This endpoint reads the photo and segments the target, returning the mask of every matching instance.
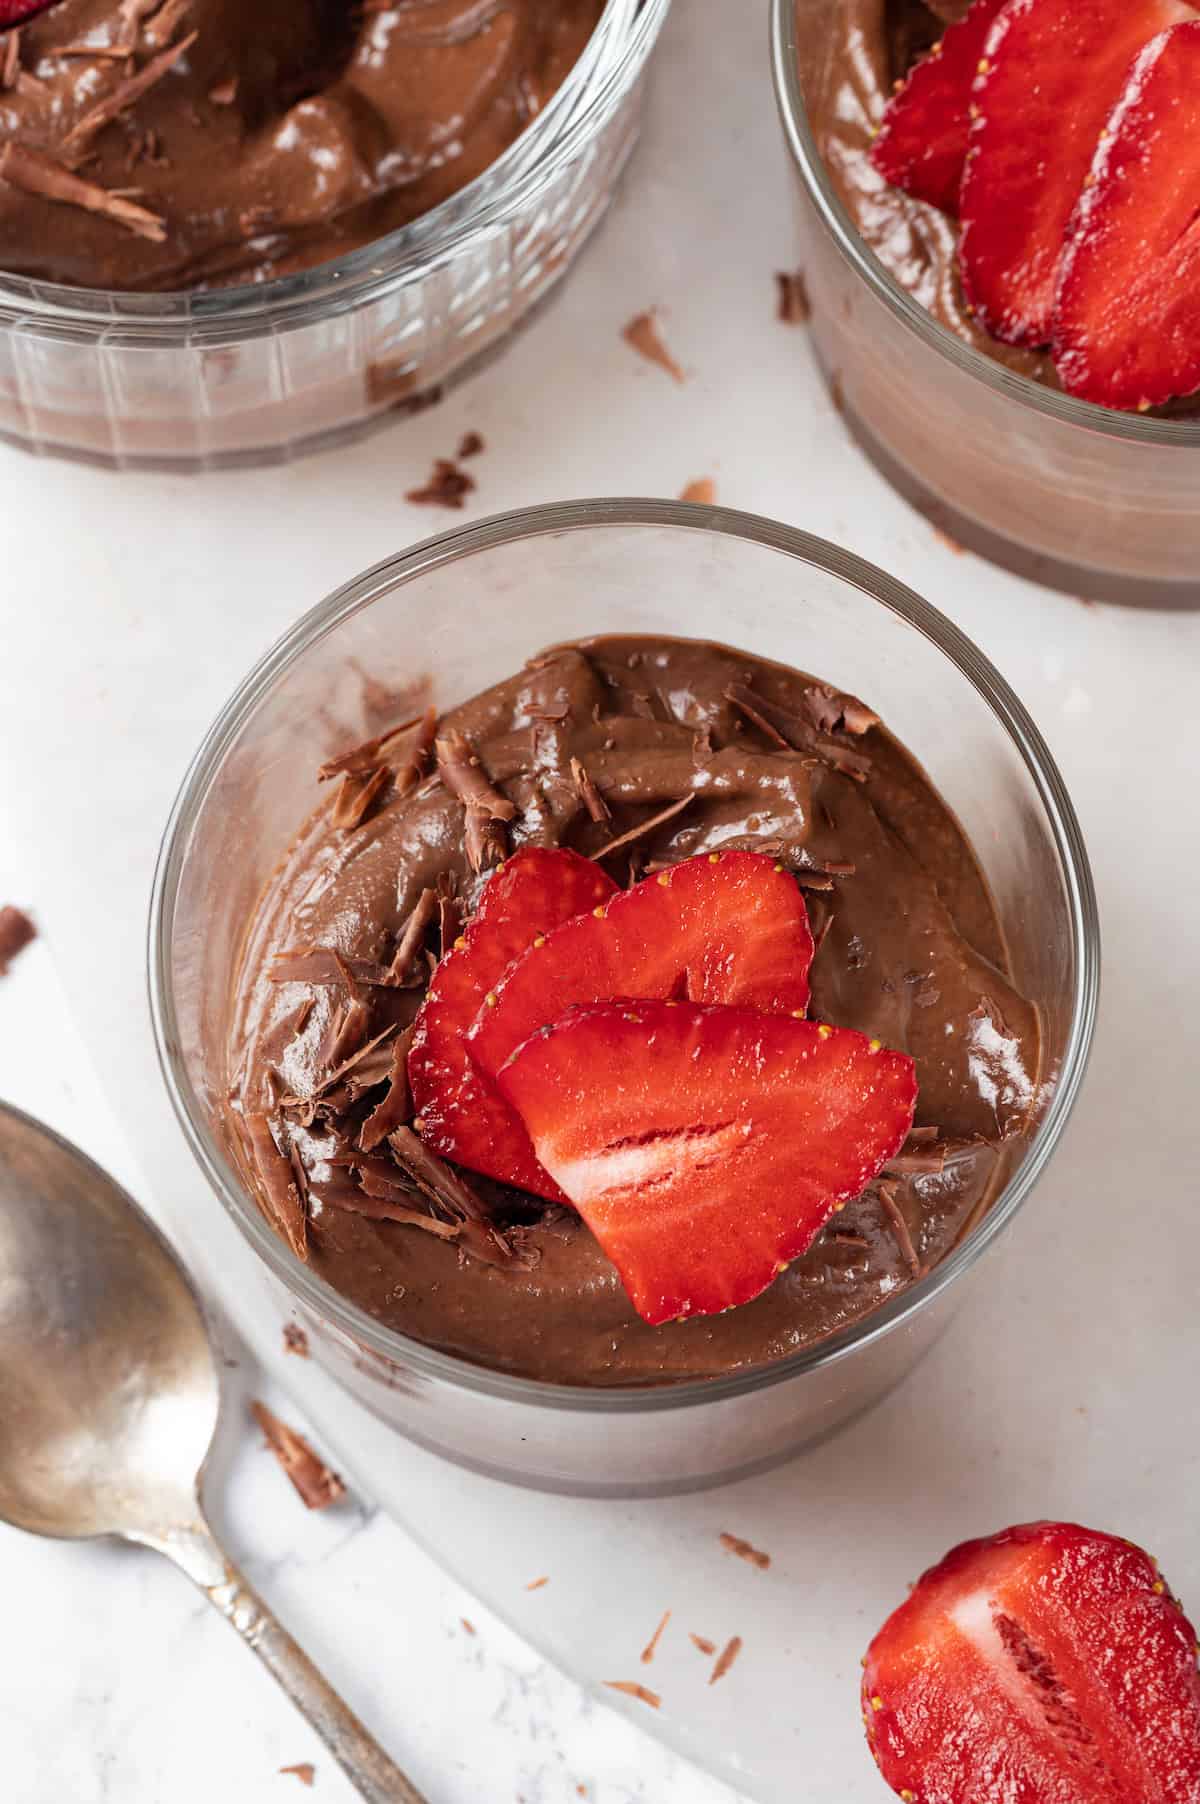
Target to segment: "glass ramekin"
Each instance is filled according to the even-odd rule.
[[[66,286],[0,273],[0,438],[25,448],[122,468],[197,469],[277,462],[354,437],[392,411],[418,406],[507,335],[564,273],[603,214],[637,137],[648,60],[671,0],[611,0],[581,58],[541,115],[483,176],[410,225],[337,260],[285,279],[209,293],[131,294]]]
[[[1104,409],[1041,386],[971,348],[943,327],[899,285],[861,237],[819,152],[808,118],[807,103],[822,79],[845,0],[772,0],[772,53],[777,100],[796,172],[814,345],[825,375],[856,436],[898,488],[957,539],[1023,574],[1091,597],[1179,605],[1200,605],[1200,421],[1153,419]]]
[[[1074,812],[1040,734],[1000,674],[950,622],[893,578],[829,543],[765,519],[718,508],[655,501],[599,500],[521,510],[441,535],[357,577],[303,617],[246,678],[211,729],[185,779],[164,837],[150,913],[150,999],[162,1071],[185,1135],[217,1195],[308,1332],[313,1353],[343,1385],[400,1432],[462,1464],[526,1485],[594,1495],[658,1494],[712,1484],[772,1464],[871,1405],[912,1368],[961,1301],[972,1273],[1048,1164],[1083,1076],[1098,989],[1098,927],[1089,867]],[[665,1387],[585,1390],[502,1375],[434,1350],[383,1327],[299,1262],[258,1211],[222,1122],[229,1002],[246,926],[265,880],[313,802],[309,774],[325,749],[365,734],[362,672],[397,686],[428,675],[441,709],[509,674],[546,642],[628,631],[710,637],[811,671],[868,698],[923,763],[971,837],[994,893],[1020,985],[1041,1004],[1046,1052],[1032,1129],[992,1210],[938,1268],[862,1322],[809,1350],[750,1373]]]

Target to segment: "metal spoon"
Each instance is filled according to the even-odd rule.
[[[26,1115],[0,1103],[0,1518],[27,1531],[60,1539],[113,1535],[154,1548],[176,1563],[230,1622],[276,1678],[369,1804],[426,1803],[265,1605],[218,1544],[202,1513],[199,1484],[221,1408],[219,1371],[199,1301],[172,1250],[146,1216],[111,1178],[78,1150]]]

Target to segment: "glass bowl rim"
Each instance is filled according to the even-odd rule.
[[[932,350],[970,376],[1019,405],[1046,415],[1061,423],[1136,444],[1190,448],[1200,447],[1200,421],[1166,420],[1105,408],[1045,387],[975,350],[941,325],[902,288],[860,234],[831,179],[812,133],[798,75],[799,48],[796,27],[796,0],[771,0],[771,57],[776,98],[785,136],[808,195],[823,225],[848,263],[884,306]]]
[[[463,188],[405,226],[333,259],[286,276],[209,291],[175,290],[148,293],[56,283],[0,270],[0,325],[53,338],[92,334],[96,341],[135,343],[144,348],[181,349],[196,342],[253,339],[283,328],[292,329],[357,309],[408,283],[425,280],[482,233],[495,231],[530,202],[596,132],[641,71],[671,6],[671,0],[606,0],[606,8],[581,56],[545,108],[489,167]]]
[[[1023,705],[995,667],[949,619],[888,573],[828,541],[762,516],[722,507],[635,498],[602,498],[517,509],[435,535],[350,579],[296,621],[245,677],[210,727],[184,776],[162,838],[150,905],[147,946],[149,1002],[159,1066],[184,1137],[224,1209],[277,1280],[304,1305],[384,1361],[433,1379],[512,1402],[590,1413],[630,1413],[685,1407],[741,1396],[829,1365],[878,1340],[930,1305],[991,1246],[1032,1190],[1059,1141],[1084,1075],[1096,1021],[1101,941],[1093,880],[1077,817],[1049,750]],[[1024,1162],[970,1236],[930,1272],[861,1320],[821,1342],[769,1365],[720,1377],[656,1386],[586,1388],[519,1377],[474,1364],[388,1329],[302,1264],[269,1223],[227,1162],[205,1121],[183,1065],[171,975],[171,928],[187,842],[223,760],[276,680],[350,616],[435,569],[507,544],[545,536],[610,528],[668,527],[745,541],[791,557],[846,582],[920,632],[955,665],[1006,731],[1034,785],[1064,874],[1076,974],[1068,1039],[1049,1105]]]

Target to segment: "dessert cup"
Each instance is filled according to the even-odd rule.
[[[369,570],[309,612],[246,678],[208,734],[185,780],[163,840],[150,917],[150,995],[161,1068],[185,1135],[223,1207],[255,1250],[278,1298],[306,1326],[313,1356],[381,1418],[418,1443],[495,1477],[580,1494],[656,1494],[713,1484],[775,1463],[874,1404],[918,1362],[980,1274],[983,1257],[1045,1171],[1086,1065],[1098,989],[1098,926],[1088,864],[1071,804],[1039,734],[1001,677],[953,625],[893,578],[828,543],[758,517],[676,503],[612,500],[537,507],[449,532]],[[261,888],[312,802],[306,774],[326,751],[313,729],[346,744],[363,735],[363,674],[396,687],[428,675],[440,708],[479,691],[551,641],[627,631],[733,640],[749,651],[802,667],[868,698],[928,772],[976,846],[1010,948],[1014,979],[1042,1010],[1043,1060],[1029,1127],[996,1203],[939,1266],[850,1329],[772,1365],[700,1382],[593,1390],[506,1376],[442,1353],[385,1328],[302,1265],[261,1215],[223,1117],[230,1007],[245,928]]]
[[[772,0],[772,53],[777,100],[795,172],[814,347],[826,379],[855,436],[902,493],[960,541],[1021,573],[1089,597],[1183,606],[1200,605],[1200,517],[1194,498],[1200,473],[1200,421],[1126,414],[1088,404],[1020,376],[960,341],[906,292],[864,242],[818,149],[808,112],[826,90],[845,0]]]
[[[139,294],[72,287],[0,273],[0,439],[26,448],[121,468],[199,469],[277,462],[354,437],[395,410],[417,407],[504,339],[566,271],[605,210],[638,134],[648,60],[671,0],[610,0],[585,52],[542,113],[481,177],[411,224],[336,261],[258,285],[199,293]]]

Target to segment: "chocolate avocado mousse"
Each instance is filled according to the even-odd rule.
[[[231,1141],[265,1212],[314,1271],[372,1315],[407,1336],[497,1370],[570,1385],[656,1384],[764,1366],[856,1322],[940,1261],[990,1206],[1014,1158],[1038,1079],[1037,1009],[1014,989],[994,909],[969,844],[927,778],[865,704],[803,674],[724,647],[686,640],[622,637],[554,647],[507,680],[435,719],[431,713],[326,761],[325,796],[282,859],[250,922],[234,1006],[227,1109]],[[599,1239],[543,1170],[538,1195],[441,1155],[432,1108],[419,1113],[411,1093],[424,1082],[417,1058],[440,960],[449,977],[506,879],[532,847],[569,850],[572,892],[551,923],[532,920],[522,942],[552,950],[558,936],[637,907],[636,885],[662,900],[674,878],[713,883],[745,864],[803,952],[783,1016],[708,1007],[691,1011],[705,1033],[757,1018],[778,1039],[809,1034],[817,1051],[849,1042],[860,1065],[876,1054],[916,1073],[898,1139],[879,1146],[866,1188],[839,1192],[812,1241],[751,1302],[653,1325],[633,1302]],[[612,1029],[605,1004],[569,1010],[563,1032],[577,1039]],[[661,987],[643,1012],[660,1036],[689,1009]],[[631,1119],[626,1143],[641,1159],[652,1136]],[[626,1039],[641,1031],[635,1002],[617,1023]],[[548,1058],[559,1029],[528,1039]],[[502,1086],[527,1057],[523,1048],[500,1071]],[[553,1167],[570,1192],[575,1162]],[[512,997],[512,973],[487,999]],[[525,1115],[540,1156],[548,1147]]]
[[[0,39],[0,268],[35,278],[112,290],[183,290],[259,282],[331,260],[405,225],[452,196],[485,171],[547,103],[577,60],[598,21],[604,0],[405,0],[371,5],[328,0],[61,0]]]

